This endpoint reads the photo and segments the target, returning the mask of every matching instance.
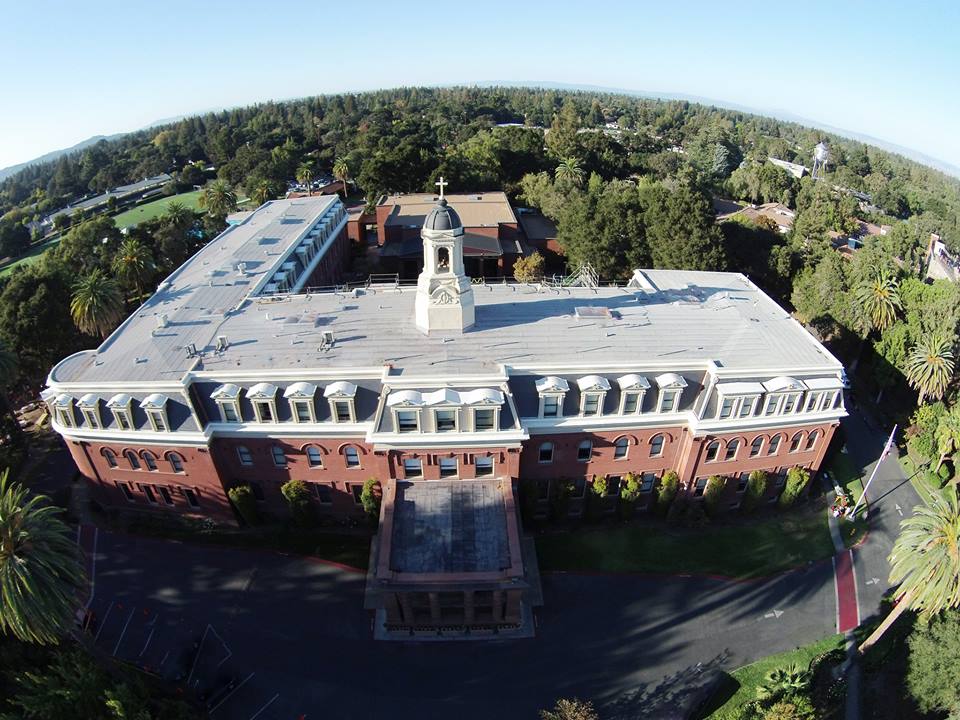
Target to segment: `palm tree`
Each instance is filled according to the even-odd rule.
[[[858,301],[865,311],[872,327],[882,332],[895,322],[897,311],[903,309],[899,293],[899,282],[882,270],[875,275],[874,279],[861,286],[857,291],[856,296]]]
[[[344,200],[346,200],[347,194],[347,182],[349,178],[349,168],[344,158],[337,158],[334,163],[332,169],[334,177],[343,183],[343,192]]]
[[[579,160],[575,157],[568,157],[561,160],[555,171],[555,176],[556,180],[568,180],[578,187],[582,184],[584,173]]]
[[[258,207],[272,199],[275,194],[271,183],[267,180],[261,180],[256,186],[251,195],[254,202]]]
[[[224,218],[230,213],[236,210],[237,198],[235,191],[226,181],[218,179],[213,181],[204,187],[199,197],[200,206],[206,209],[211,216]]]
[[[942,416],[938,422],[935,434],[940,457],[935,471],[939,471],[947,456],[952,455],[960,446],[960,405],[955,404]]]
[[[116,281],[95,267],[85,278],[81,278],[74,287],[70,308],[72,318],[80,331],[89,335],[98,334],[104,338],[112,331],[124,316],[123,298]]]
[[[194,221],[194,213],[180,201],[171,201],[167,206],[162,218],[164,222],[170,225],[181,227],[186,226]]]
[[[953,375],[954,361],[951,338],[941,332],[934,332],[923,336],[911,350],[907,359],[906,374],[909,384],[919,392],[919,402],[921,405],[926,397],[938,399],[943,396]]]
[[[311,182],[313,177],[313,169],[311,165],[305,162],[298,167],[295,176],[298,183],[305,185],[308,191],[308,196],[312,194]]]
[[[916,507],[912,516],[901,522],[901,531],[889,556],[891,566],[890,583],[899,583],[899,601],[884,620],[858,649],[862,654],[874,644],[906,609],[919,611],[922,617],[930,618],[945,609],[960,606],[960,506],[956,492],[951,488],[948,492],[933,493],[928,504]]]
[[[123,282],[135,287],[137,300],[143,297],[143,280],[153,266],[153,260],[149,250],[139,239],[132,237],[127,237],[121,244],[118,253],[114,258],[112,265],[113,273]]]
[[[0,594],[3,610],[0,614],[0,630],[10,633],[22,641],[43,644],[55,644],[71,624],[74,612],[78,604],[78,592],[83,583],[81,566],[78,560],[77,547],[68,528],[57,515],[61,512],[42,495],[30,495],[22,485],[11,482],[5,469],[0,476]]]
[[[757,690],[757,699],[766,702],[775,702],[785,696],[805,691],[809,684],[811,679],[810,673],[794,663],[786,667],[775,668],[766,675],[764,682]]]

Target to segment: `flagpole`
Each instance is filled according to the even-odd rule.
[[[867,483],[864,487],[860,497],[848,517],[851,521],[854,520],[858,509],[865,498],[868,489],[873,480],[876,475],[881,463],[888,455],[892,447],[897,429],[897,424],[893,428],[881,455],[876,464]]]

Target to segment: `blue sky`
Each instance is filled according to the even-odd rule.
[[[960,3],[938,2],[639,2],[480,2],[416,3],[336,0],[277,3],[165,0],[161,2],[61,2],[4,0],[0,8],[0,168],[96,135],[132,130],[159,119],[222,107],[322,93],[408,85],[537,80],[698,95],[769,111],[783,111],[904,145],[960,166],[960,41]]]

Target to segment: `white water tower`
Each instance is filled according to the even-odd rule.
[[[813,161],[812,178],[819,179],[823,177],[826,165],[829,159],[829,148],[825,141],[821,141],[815,146],[813,156]]]

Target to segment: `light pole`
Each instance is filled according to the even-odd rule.
[[[848,517],[852,521],[854,520],[858,509],[865,498],[867,490],[875,477],[882,461],[888,456],[892,448],[897,429],[897,425],[895,425],[873,470],[870,477],[867,482],[859,499]]]

